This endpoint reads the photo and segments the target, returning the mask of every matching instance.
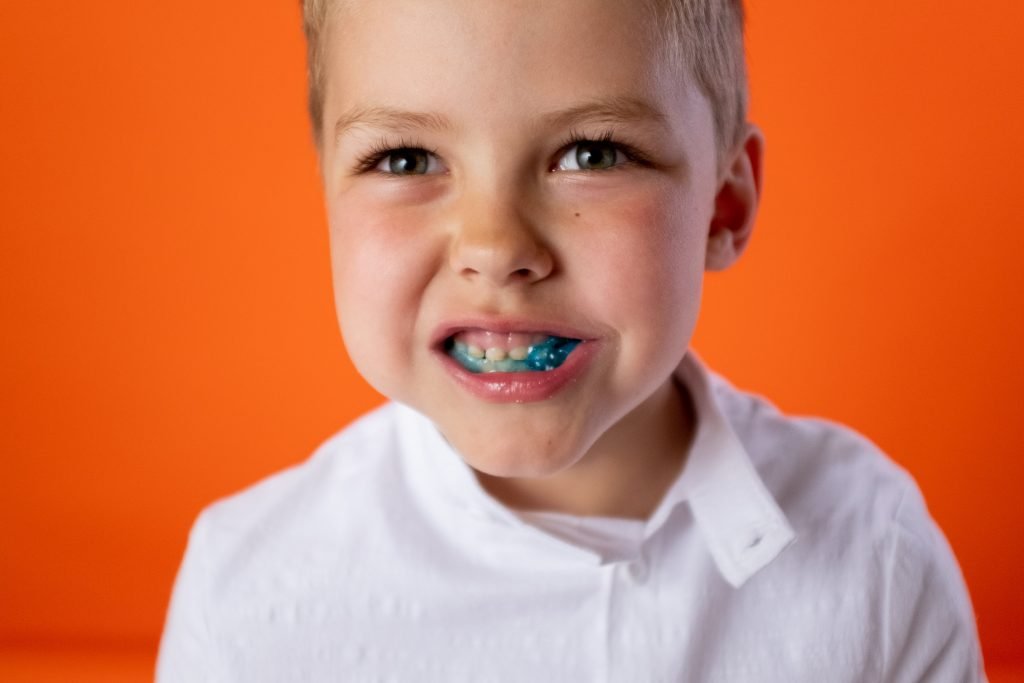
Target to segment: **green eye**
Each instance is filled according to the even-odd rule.
[[[576,161],[579,168],[583,170],[605,169],[615,165],[617,158],[617,150],[612,144],[605,142],[584,142],[576,145]]]
[[[610,169],[622,164],[629,159],[618,144],[610,141],[598,140],[582,140],[569,147],[557,164],[557,169],[565,171],[579,171],[602,170]]]
[[[398,175],[415,175],[427,173],[430,169],[431,155],[424,149],[404,148],[392,151],[382,160],[378,170]]]

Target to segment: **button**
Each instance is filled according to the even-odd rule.
[[[749,554],[759,550],[768,539],[773,530],[770,526],[762,523],[757,525],[750,529],[742,536],[737,548],[740,554]]]
[[[628,576],[635,581],[642,582],[646,580],[648,576],[648,570],[646,564],[641,559],[628,563],[627,570]]]

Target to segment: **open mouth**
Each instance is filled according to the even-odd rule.
[[[497,333],[484,330],[474,329],[461,331],[447,338],[444,344],[445,352],[462,367],[471,373],[516,372],[543,372],[553,370],[562,365],[582,340],[539,333]]]

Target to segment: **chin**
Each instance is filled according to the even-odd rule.
[[[550,439],[539,440],[523,438],[521,434],[515,437],[480,439],[449,439],[466,463],[474,469],[488,475],[505,478],[544,478],[558,473],[572,466],[582,457],[585,449],[573,448],[567,443],[555,443]]]

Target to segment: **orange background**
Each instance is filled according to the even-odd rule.
[[[307,455],[321,440],[379,401],[349,366],[336,330],[331,299],[326,226],[305,115],[304,56],[297,2],[102,1],[58,3],[6,2],[0,9],[0,316],[0,416],[0,643],[1,680],[147,680],[188,526],[203,505]],[[767,192],[755,240],[738,268],[710,277],[695,346],[713,367],[792,412],[825,415],[861,429],[915,474],[959,557],[973,597],[992,681],[1014,680],[1014,666],[1024,669],[1024,520],[1022,406],[1024,329],[1022,208],[1024,5],[1016,0],[877,3],[753,0],[748,11],[754,116],[768,135]]]

